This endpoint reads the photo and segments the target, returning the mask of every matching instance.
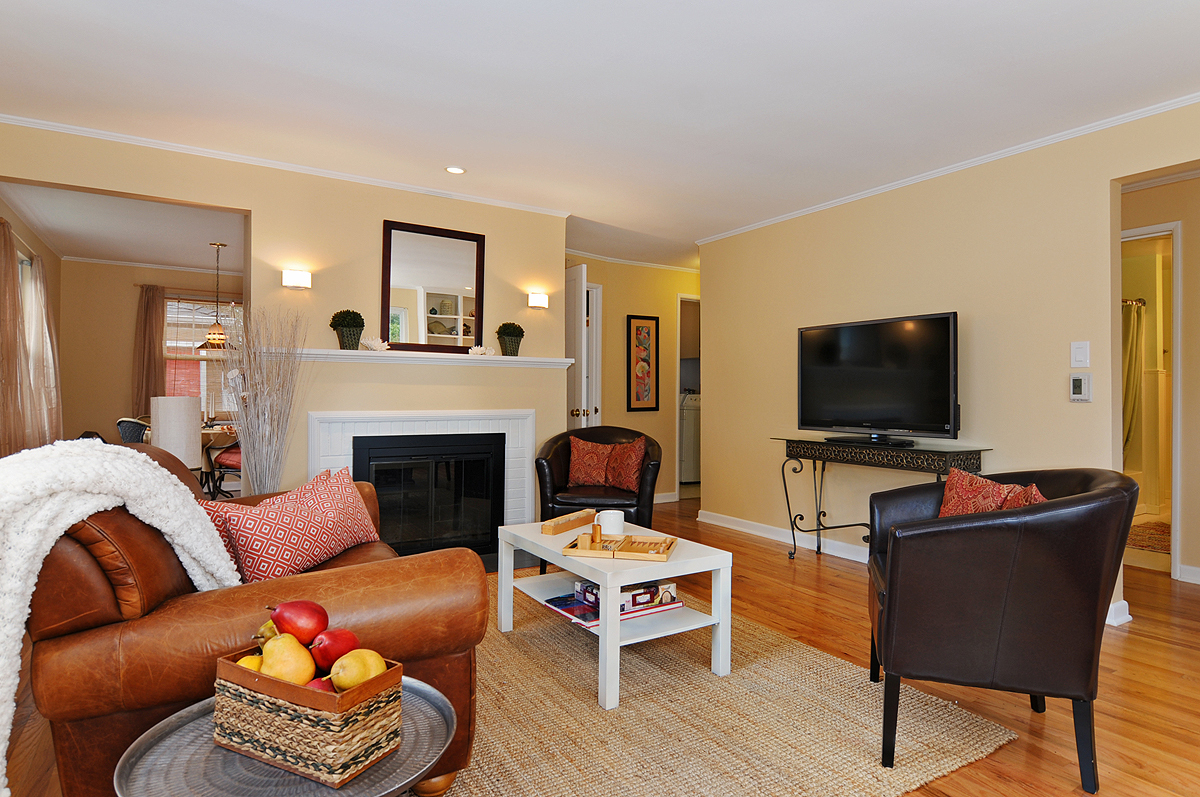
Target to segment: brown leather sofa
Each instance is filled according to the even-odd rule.
[[[1035,484],[1048,501],[1019,509],[938,518],[944,491],[943,483],[933,482],[871,495],[868,602],[872,626],[871,681],[885,673],[882,756],[884,767],[893,765],[900,677],[1028,694],[1034,712],[1045,712],[1045,697],[1071,699],[1082,787],[1092,794],[1098,789],[1093,704],[1097,696],[1100,653],[1107,616],[1138,497],[1138,484],[1121,473],[1096,469],[1063,469],[996,474],[986,478],[1005,484]]]
[[[334,624],[352,629],[364,645],[404,664],[405,674],[432,684],[448,697],[458,714],[457,732],[447,751],[413,792],[424,797],[443,794],[469,761],[475,726],[475,647],[485,633],[488,604],[485,570],[477,554],[463,548],[399,557],[386,543],[374,542],[356,546],[308,572],[278,579],[198,593],[162,535],[118,506],[75,524],[54,546],[41,569],[27,626],[32,642],[32,688],[38,710],[50,721],[62,791],[65,797],[114,795],[113,772],[121,754],[140,734],[177,710],[213,695],[216,658],[252,645],[252,635],[269,615],[265,608],[290,599],[313,599],[326,607]],[[195,478],[174,456],[149,446],[134,444],[180,478],[203,498]],[[357,483],[378,528],[378,505],[372,484]],[[240,504],[257,504],[266,495],[239,499]]]
[[[626,428],[613,426],[597,426],[577,429],[562,433],[548,439],[539,450],[535,463],[540,489],[540,508],[542,521],[588,508],[601,510],[622,509],[627,521],[650,529],[653,515],[655,485],[660,471],[662,453],[660,445],[646,434],[646,450],[640,475],[639,490],[635,493],[608,486],[568,486],[570,469],[571,437],[605,445],[632,442],[645,433]]]

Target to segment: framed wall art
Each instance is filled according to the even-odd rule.
[[[658,317],[627,315],[627,411],[657,411],[659,407],[659,390]]]

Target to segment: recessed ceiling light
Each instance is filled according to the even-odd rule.
[[[465,173],[465,169],[459,167],[453,166],[449,166],[444,169],[448,172],[452,174],[461,174]]]

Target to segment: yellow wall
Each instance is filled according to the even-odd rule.
[[[494,331],[501,321],[515,321],[524,327],[523,356],[563,357],[564,217],[410,192],[90,138],[0,124],[0,176],[249,211],[247,300],[256,307],[277,306],[297,309],[309,319],[308,347],[337,349],[336,336],[328,326],[330,315],[343,308],[358,309],[365,317],[369,335],[380,329],[382,222],[386,219],[483,233],[486,237],[485,328],[488,345],[496,345]],[[299,398],[292,440],[284,470],[284,487],[297,485],[307,473],[306,412],[311,409],[338,410],[369,408],[411,409],[495,407],[536,408],[538,442],[565,428],[565,372],[471,366],[348,366],[338,363],[312,363],[307,394]],[[312,291],[291,291],[281,287],[280,270],[295,263],[313,272]],[[552,296],[550,311],[530,311],[525,295],[535,285]]]
[[[664,452],[656,493],[671,493],[677,491],[678,384],[678,320],[677,295],[682,294],[696,296],[701,292],[699,272],[616,263],[592,256],[566,255],[566,267],[587,263],[587,282],[603,285],[603,325],[602,408],[604,424],[630,428],[644,432],[659,442]],[[627,412],[626,343],[626,315],[658,316],[659,320],[659,374],[660,398],[658,411]]]
[[[782,444],[769,438],[796,435],[796,328],[805,325],[949,310],[959,312],[961,443],[985,446],[984,472],[1077,465],[1120,469],[1119,231],[1121,227],[1119,187],[1112,180],[1200,158],[1200,105],[1194,105],[1089,134],[701,246],[704,303],[703,511],[780,529],[788,526],[779,478]],[[866,520],[869,493],[931,477],[835,464],[829,468],[825,506],[830,524]],[[1184,494],[1176,497],[1177,516],[1185,530],[1183,563],[1200,567],[1200,509],[1190,511],[1183,498],[1198,495],[1200,465],[1195,454],[1184,465]],[[1070,342],[1090,340],[1094,401],[1085,405],[1067,402]],[[1200,431],[1193,422],[1185,430],[1185,451],[1200,452]],[[829,534],[832,538],[861,547],[859,528]],[[1185,340],[1197,340],[1199,316],[1186,323]],[[801,510],[811,519],[812,503],[800,482]],[[1184,368],[1196,394],[1200,363]]]
[[[59,344],[64,416],[64,437],[73,438],[85,431],[95,431],[111,442],[120,440],[115,423],[120,417],[133,417],[133,349],[141,284],[163,285],[167,290],[205,292],[211,298],[215,283],[213,274],[187,271],[83,262],[67,259],[62,262],[62,288]],[[242,277],[223,274],[222,294],[238,294],[242,287]]]

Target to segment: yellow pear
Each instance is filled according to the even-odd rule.
[[[261,671],[263,656],[259,655],[247,655],[239,659],[236,663],[238,665],[256,671]]]
[[[373,650],[359,648],[345,654],[335,661],[330,670],[330,679],[338,691],[345,691],[382,673],[388,668],[382,656]]]
[[[291,634],[279,634],[264,642],[261,670],[263,674],[301,685],[305,684],[314,678],[316,668],[310,652]]]
[[[261,650],[267,642],[279,634],[273,621],[269,620],[263,623],[252,638],[258,643]]]

